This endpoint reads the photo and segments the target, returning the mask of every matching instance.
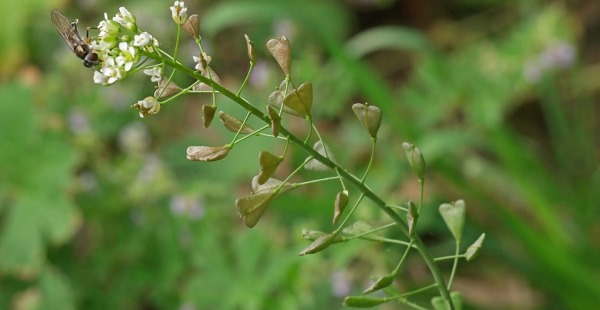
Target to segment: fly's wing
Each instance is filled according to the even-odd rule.
[[[51,17],[53,25],[66,43],[72,51],[75,51],[75,45],[79,45],[83,43],[81,39],[76,31],[66,17],[58,10],[54,9],[51,13]]]

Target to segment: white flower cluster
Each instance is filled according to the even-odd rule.
[[[185,23],[187,20],[187,9],[183,1],[175,1],[173,6],[170,7],[171,13],[172,13],[172,17],[175,22],[176,23],[181,25]]]
[[[158,41],[146,32],[142,32],[137,28],[135,16],[129,12],[126,8],[120,6],[119,11],[113,19],[108,19],[108,15],[105,12],[105,19],[99,23],[98,28],[100,33],[92,43],[92,49],[97,53],[101,63],[101,67],[94,72],[94,82],[99,84],[110,85],[126,77],[127,75],[142,59],[143,52],[153,52],[155,47],[159,45]]]

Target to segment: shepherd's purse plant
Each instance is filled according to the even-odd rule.
[[[157,39],[138,25],[135,16],[124,7],[111,19],[106,13],[103,20],[98,23],[96,36],[83,38],[78,33],[77,20],[70,22],[57,10],[52,11],[52,21],[67,44],[86,66],[92,68],[94,83],[110,86],[138,72],[148,75],[152,83],[157,83],[153,94],[132,104],[142,118],[159,113],[163,105],[185,95],[205,94],[211,96],[212,104],[202,106],[202,122],[204,127],[210,126],[216,115],[225,127],[234,133],[231,142],[217,146],[188,146],[186,157],[192,161],[208,162],[224,159],[239,144],[251,138],[260,136],[278,140],[286,146],[281,154],[274,154],[267,150],[260,152],[257,174],[252,181],[252,192],[236,199],[235,206],[243,223],[250,228],[256,226],[271,204],[276,204],[278,197],[288,191],[305,186],[315,186],[319,182],[335,180],[339,183],[339,191],[332,203],[333,223],[334,228],[324,231],[305,229],[302,233],[303,237],[311,242],[299,255],[314,254],[356,239],[393,244],[404,249],[395,267],[387,274],[377,277],[370,287],[365,288],[362,295],[345,297],[344,305],[350,307],[371,307],[384,303],[396,302],[415,309],[461,309],[461,295],[451,289],[460,259],[471,260],[475,258],[485,238],[484,233],[466,249],[461,241],[465,217],[465,202],[460,200],[440,205],[439,212],[455,241],[455,252],[447,256],[435,258],[415,232],[421,212],[426,174],[426,162],[419,148],[410,143],[403,143],[405,154],[420,186],[420,197],[417,203],[410,201],[398,204],[385,201],[367,185],[366,181],[377,150],[378,133],[382,120],[382,112],[376,105],[368,103],[354,103],[352,109],[358,122],[364,127],[365,137],[371,139],[370,157],[366,171],[361,175],[350,171],[338,163],[313,120],[313,86],[309,81],[298,85],[293,79],[291,44],[285,36],[269,40],[265,46],[282,70],[283,80],[268,97],[266,105],[251,103],[242,96],[257,59],[254,42],[246,35],[249,68],[243,82],[236,91],[223,86],[217,74],[211,67],[211,58],[203,48],[197,15],[189,15],[183,1],[175,1],[170,8],[176,31],[176,41],[171,53],[167,52]],[[416,251],[428,267],[433,279],[432,283],[412,291],[402,291],[392,286],[410,251]],[[355,219],[355,212],[367,198],[389,218],[389,224],[373,227]],[[305,152],[306,158],[283,181],[272,177],[284,160],[291,146]],[[194,68],[187,67],[178,55],[184,31],[196,42],[198,53],[193,58]],[[220,96],[225,96],[245,111],[246,116],[241,120],[220,110],[216,100]],[[303,119],[308,129],[306,136],[301,137],[286,127],[286,122],[291,116]],[[322,171],[327,177],[295,184],[290,180],[304,170]],[[417,304],[411,297],[428,290],[437,290],[439,296],[432,298],[430,306]],[[405,237],[401,240],[380,237],[376,232],[393,229],[400,230]],[[183,74],[195,79],[190,85],[180,86],[173,82],[174,74]],[[453,263],[448,276],[441,272],[438,262],[450,259]],[[264,124],[258,128],[251,128],[249,118],[255,118]]]

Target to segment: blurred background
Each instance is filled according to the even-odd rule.
[[[600,87],[600,2],[579,0],[549,1],[452,0],[444,1],[361,0],[225,1],[186,1],[189,14],[198,13],[204,45],[223,83],[236,90],[248,68],[243,33],[255,41],[260,59],[243,96],[260,107],[283,77],[263,45],[268,39],[285,34],[292,42],[294,82],[312,81],[315,89],[314,117],[339,161],[360,174],[368,162],[370,140],[350,112],[352,103],[367,101],[382,108],[384,117],[376,163],[367,182],[388,201],[398,204],[418,197],[418,187],[400,146],[404,140],[419,145],[428,163],[425,203],[418,232],[436,255],[450,255],[454,244],[436,210],[441,203],[464,198],[468,211],[464,245],[472,243],[483,231],[488,235],[481,256],[472,263],[461,262],[453,288],[462,291],[466,309],[594,309],[600,302],[600,184],[598,131]],[[68,1],[28,0],[0,2],[0,309],[339,309],[344,296],[365,290],[371,277],[388,273],[400,258],[402,248],[360,241],[337,245],[320,254],[301,258],[296,254],[308,244],[299,235],[303,228],[331,231],[332,206],[338,183],[323,183],[280,196],[255,229],[246,229],[236,214],[234,199],[250,192],[250,180],[258,171],[258,151],[282,152],[283,143],[257,137],[237,146],[225,160],[209,164],[186,161],[185,152],[187,145],[224,145],[233,137],[216,120],[208,130],[201,127],[201,105],[212,102],[209,95],[186,96],[165,106],[158,115],[140,119],[130,105],[154,92],[148,76],[133,76],[110,87],[95,85],[90,71],[68,49],[51,24],[50,11],[57,7],[70,19],[79,18],[80,33],[124,5],[137,17],[138,25],[158,39],[167,51],[174,45],[176,29],[171,19],[168,1]],[[402,292],[432,283],[430,275],[417,255],[412,255],[395,284]],[[358,216],[372,225],[386,223],[385,218],[368,202],[358,209]],[[296,149],[276,175],[284,178],[305,156]],[[193,65],[194,43],[184,36],[181,60]],[[240,118],[245,113],[221,97],[218,107]],[[291,129],[302,134],[304,125],[291,120]],[[427,305],[431,295],[425,294],[415,300]],[[398,309],[400,305],[383,305],[379,309]],[[180,76],[176,81],[182,85],[192,82]],[[323,177],[308,173],[301,180]]]

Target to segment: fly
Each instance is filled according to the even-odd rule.
[[[78,20],[70,22],[68,20],[59,10],[53,9],[51,15],[52,23],[72,51],[82,60],[85,67],[91,67],[99,64],[99,59],[97,54],[92,51],[89,43],[82,39],[78,32],[77,26]]]

